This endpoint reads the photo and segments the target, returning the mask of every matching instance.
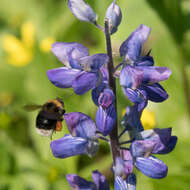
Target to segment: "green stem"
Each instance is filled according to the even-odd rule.
[[[105,24],[104,22],[105,30],[106,44],[107,50],[107,54],[109,57],[108,67],[109,79],[109,85],[111,89],[112,89],[115,96],[115,102],[116,116],[117,114],[117,110],[116,93],[116,82],[114,76],[113,78],[114,69],[112,53],[112,49],[110,36],[109,29],[109,23],[107,19],[105,19]],[[110,134],[110,143],[112,152],[112,156],[114,164],[115,164],[115,162],[116,158],[120,156],[119,147],[118,135],[117,118],[116,121],[115,125],[112,130]]]
[[[185,57],[182,51],[181,56],[181,61],[182,59],[181,66],[181,71],[183,80],[183,84],[185,96],[187,108],[188,116],[190,122],[190,87],[189,83],[188,76],[186,69],[185,61]]]

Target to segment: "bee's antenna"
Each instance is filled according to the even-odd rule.
[[[73,92],[66,97],[67,98],[69,98],[75,93]]]

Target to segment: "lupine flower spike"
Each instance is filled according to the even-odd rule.
[[[144,56],[142,53],[144,45],[150,34],[151,28],[142,24],[122,43],[119,51],[122,58],[121,68],[119,71],[119,66],[114,67],[113,61],[110,35],[116,33],[121,22],[122,14],[120,7],[114,0],[107,9],[105,16],[105,26],[103,30],[105,34],[107,50],[107,54],[103,53],[95,54],[90,56],[87,48],[81,44],[74,42],[57,42],[52,45],[51,51],[64,65],[58,68],[52,69],[47,71],[47,75],[52,84],[59,88],[72,88],[77,95],[82,95],[91,89],[92,100],[97,107],[95,122],[86,114],[79,112],[64,113],[64,119],[70,134],[66,134],[60,139],[54,140],[50,143],[51,151],[55,157],[63,159],[68,157],[87,154],[92,157],[97,153],[100,139],[105,140],[110,146],[112,157],[112,166],[109,167],[113,173],[114,179],[114,184],[110,184],[103,174],[96,170],[92,172],[92,181],[88,181],[76,174],[69,174],[65,177],[73,190],[110,190],[113,185],[115,190],[135,190],[138,184],[134,171],[134,167],[149,178],[160,179],[166,177],[168,173],[168,167],[164,162],[154,156],[156,154],[167,154],[173,151],[177,142],[177,137],[172,135],[172,128],[154,128],[155,122],[147,129],[143,122],[142,113],[149,101],[156,102],[162,102],[168,98],[168,94],[159,83],[160,82],[168,79],[171,74],[170,68],[164,67],[154,66],[154,60],[149,51]],[[97,17],[92,8],[84,0],[68,0],[68,5],[73,14],[81,21],[90,22],[98,26],[97,21]],[[117,71],[121,87],[125,95],[134,104],[127,107],[121,122],[123,129],[118,136],[117,100],[116,91],[116,84],[115,71]],[[122,134],[128,133],[128,138]]]

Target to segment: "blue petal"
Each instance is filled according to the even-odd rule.
[[[84,46],[81,44],[73,42],[70,43],[66,42],[55,42],[52,46],[51,50],[56,57],[64,64],[68,67],[70,67],[70,59],[74,60],[78,60],[78,59],[89,55],[88,49]]]
[[[148,99],[146,91],[142,89],[138,89],[134,90],[129,88],[123,88],[125,94],[128,98],[129,100],[138,105],[138,111],[139,111],[143,110],[146,106],[148,102]]]
[[[136,190],[136,175],[133,173],[131,174],[127,177],[127,188],[128,186],[127,190]]]
[[[127,39],[127,40],[123,42],[120,48],[120,56],[124,58],[125,60],[128,59],[132,60],[133,61],[137,60],[139,57],[140,56],[142,47],[146,40],[147,40],[151,30],[150,28],[146,26],[141,24]]]
[[[167,99],[168,98],[168,94],[167,93],[161,85],[157,83],[150,85],[142,85],[141,88],[146,91],[147,95],[149,100],[155,102],[161,102]]]
[[[135,67],[127,64],[127,65],[123,67],[120,73],[120,85],[123,86],[127,88],[131,88],[135,89],[136,88],[142,83],[143,77],[144,74],[143,69],[139,69],[139,67]]]
[[[167,145],[168,146],[163,147],[165,148],[160,151],[156,153],[158,154],[167,154],[174,150],[175,147],[177,142],[177,137],[176,136],[172,136],[170,139],[170,140]]]
[[[123,86],[127,88],[131,88],[135,89],[139,87],[142,84],[146,84],[150,85],[164,80],[168,79],[171,74],[171,70],[166,67],[162,67],[146,66],[133,66],[127,65],[123,67],[120,74],[120,85]]]
[[[143,157],[147,154],[145,153],[151,153],[153,150],[156,143],[155,141],[151,140],[136,140],[131,144],[130,149],[133,156],[134,157]]]
[[[112,105],[107,109],[103,109],[100,105],[96,113],[96,124],[99,131],[105,136],[106,136],[110,133],[114,126],[116,122],[116,116],[117,118],[116,113],[115,107],[116,106]]]
[[[109,25],[111,30],[110,29],[111,34],[115,33],[117,30],[117,29],[121,22],[122,17],[122,13],[120,8],[117,4],[116,5],[114,1],[108,8],[106,12],[106,17],[109,21]]]
[[[69,130],[73,137],[74,136],[85,138],[91,138],[95,136],[96,128],[96,126],[93,120],[88,116],[82,113],[78,112],[70,112],[72,113],[68,113],[64,114],[64,118],[66,123]]]
[[[108,71],[107,67],[104,65],[104,66],[100,68],[101,73],[103,78],[102,80],[104,83],[108,83],[109,78]]]
[[[169,141],[171,137],[172,132],[172,128],[170,127],[168,128],[156,128],[154,129],[155,135],[152,136],[151,139],[155,139],[156,137],[160,137],[159,138],[163,144],[167,144]]]
[[[67,173],[66,178],[70,185],[72,189],[81,190],[97,190],[95,184],[82,178],[81,177],[74,174],[68,174]]]
[[[151,84],[155,83],[168,79],[171,74],[171,70],[169,68],[165,67],[161,67],[147,66],[138,66],[137,68],[143,71],[143,77],[141,82],[144,84]]]
[[[120,153],[124,161],[124,171],[127,176],[132,173],[133,169],[133,158],[130,151],[129,150],[125,150],[124,149],[120,150]]]
[[[162,161],[152,156],[150,156],[146,158],[142,157],[138,157],[136,158],[136,162],[135,164],[138,169],[144,174],[149,177],[157,179],[159,179],[163,178],[167,176],[168,168],[166,164]]]
[[[99,104],[98,103],[98,99],[100,95],[103,91],[104,89],[108,87],[108,84],[102,82],[102,83],[92,90],[92,99],[94,103],[98,106]]]
[[[133,64],[136,66],[153,66],[154,64],[154,62],[153,57],[149,56],[142,56],[144,57],[139,57],[139,59]]]
[[[96,184],[97,190],[109,190],[110,188],[109,187],[109,183],[107,179],[106,179],[104,175],[103,175],[98,171],[97,170],[92,172],[92,177],[95,184]]]
[[[84,57],[79,60],[79,64],[80,64],[83,70],[88,71],[96,71],[100,69],[103,65],[108,63],[109,57],[105,54],[94,54],[96,55],[88,56]]]
[[[136,104],[136,105],[128,107],[127,108],[126,113],[124,117],[125,125],[126,126],[128,130],[134,130],[139,132],[143,130],[143,127],[141,123],[140,118],[142,111],[138,111],[138,104]]]
[[[70,135],[65,135],[65,136],[57,140],[51,141],[51,143],[50,145],[53,155],[58,158],[66,158],[68,157],[77,155],[81,154],[85,154],[87,153],[86,149],[88,142],[87,140],[79,137],[73,137]]]
[[[70,69],[66,67],[60,67],[60,68],[48,70],[47,73],[48,79],[56,86],[60,88],[68,88],[72,86],[72,83],[75,78],[81,71],[74,69]]]
[[[71,11],[74,15],[77,18],[82,21],[96,23],[97,17],[92,8],[86,3],[82,0],[68,0],[68,5]]]
[[[114,190],[128,190],[126,181],[123,180],[120,176],[116,176],[115,179],[114,186]]]
[[[162,129],[156,128],[155,130],[154,128],[154,133],[152,135],[149,139],[150,139],[156,142],[156,143],[152,152],[152,153],[159,154],[165,154],[170,152],[174,149],[177,142],[177,137],[173,136],[171,136],[172,130],[172,128],[166,128]]]
[[[79,73],[73,81],[73,82],[72,86],[76,94],[81,95],[85,93],[91,89],[96,87],[96,85],[98,81],[98,74],[96,73],[91,72],[87,72],[83,71],[84,72]]]
[[[115,177],[116,176],[123,176],[125,171],[124,169],[125,169],[124,161],[121,157],[117,157],[115,161],[115,165],[113,167]]]
[[[149,139],[153,136],[151,135],[154,135],[154,130],[150,129],[151,130],[145,130],[139,133],[140,139]]]

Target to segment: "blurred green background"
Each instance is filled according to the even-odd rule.
[[[63,0],[0,0],[0,6],[0,190],[65,190],[70,189],[65,178],[66,173],[76,173],[91,180],[91,170],[98,169],[110,179],[111,156],[108,147],[105,143],[101,143],[99,152],[92,160],[84,155],[61,160],[53,157],[49,148],[50,138],[38,136],[35,131],[35,119],[37,112],[26,113],[22,108],[25,104],[42,104],[48,100],[57,96],[63,98],[67,112],[78,111],[86,113],[94,119],[96,108],[93,104],[90,96],[90,92],[80,97],[74,94],[71,89],[62,90],[55,87],[47,80],[46,70],[58,67],[63,65],[49,51],[51,43],[55,41],[76,42],[82,43],[90,49],[90,53],[105,53],[105,42],[103,33],[91,24],[78,21],[71,13],[67,6],[67,2]],[[157,127],[173,127],[173,134],[178,136],[178,143],[175,150],[170,155],[159,156],[169,167],[168,177],[162,180],[156,180],[150,179],[138,172],[137,190],[159,190],[164,189],[185,190],[190,188],[190,138],[190,97],[189,93],[190,67],[190,0],[184,0],[120,0],[118,3],[122,9],[123,19],[118,31],[112,38],[114,54],[117,58],[119,46],[139,24],[146,24],[153,29],[148,43],[151,48],[157,66],[168,66],[173,71],[170,79],[162,83],[169,94],[169,99],[161,104],[149,103],[148,108],[155,113]],[[112,1],[95,0],[89,2],[99,16],[99,23],[103,25],[103,20],[106,9]],[[121,120],[121,111],[129,104],[118,85],[118,110],[119,120]],[[67,132],[64,121],[64,131],[54,134],[53,139],[57,139]]]

